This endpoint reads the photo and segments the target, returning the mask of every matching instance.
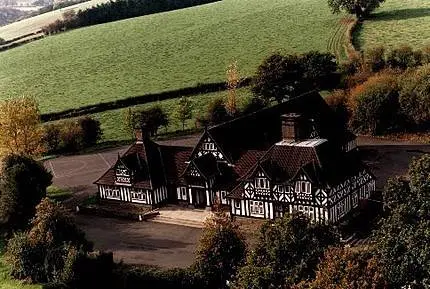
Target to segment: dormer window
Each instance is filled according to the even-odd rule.
[[[268,189],[270,188],[269,184],[269,180],[266,178],[256,178],[255,183],[255,187],[259,189]]]
[[[123,168],[117,168],[116,171],[116,175],[119,176],[128,176],[130,175],[128,170]]]
[[[296,181],[296,186],[295,191],[298,193],[303,193],[310,194],[311,192],[311,183],[306,181],[298,181],[297,183]]]
[[[215,144],[211,142],[207,142],[209,143],[203,143],[203,149],[206,150],[212,151],[216,150],[215,148]]]

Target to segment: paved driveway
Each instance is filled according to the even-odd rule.
[[[88,240],[94,241],[95,249],[109,251],[113,251],[116,262],[122,260],[127,263],[132,264],[144,264],[155,265],[167,268],[180,267],[186,267],[192,264],[194,260],[194,252],[199,238],[201,234],[201,229],[165,224],[149,222],[140,222],[128,221],[84,215],[78,215],[77,218],[78,225],[86,232]]]

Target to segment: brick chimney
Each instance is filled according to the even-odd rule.
[[[290,114],[285,114],[281,116],[282,126],[282,136],[283,140],[292,141],[298,141],[303,140],[307,138],[306,128],[306,124],[303,117],[300,114],[296,113],[288,113]]]
[[[135,128],[134,131],[136,142],[137,143],[143,143],[144,135],[143,129],[141,128]]]

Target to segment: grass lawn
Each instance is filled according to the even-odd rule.
[[[46,38],[0,53],[0,99],[26,94],[33,95],[38,99],[42,113],[58,111],[147,93],[165,91],[209,82],[225,80],[226,66],[237,59],[242,76],[251,76],[263,59],[275,51],[288,52],[302,52],[313,50],[337,52],[342,49],[343,33],[346,28],[342,20],[343,15],[332,15],[325,0],[224,0],[219,2],[170,12],[151,15],[79,29]]]
[[[372,19],[365,21],[357,36],[356,41],[360,49],[381,45],[390,48],[399,46],[403,44],[407,44],[417,48],[430,44],[430,0],[387,0],[375,13]]]
[[[52,185],[47,188],[47,197],[55,201],[60,202],[65,200],[71,197],[72,195],[73,194],[69,191]]]

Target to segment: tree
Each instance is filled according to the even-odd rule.
[[[176,109],[176,117],[182,124],[182,130],[186,129],[185,128],[185,121],[192,118],[192,104],[188,97],[186,97],[182,96],[179,100]]]
[[[315,270],[319,260],[323,255],[326,248],[337,243],[338,238],[333,229],[327,225],[311,223],[309,219],[301,213],[296,212],[292,214],[287,214],[282,218],[265,223],[262,227],[256,248],[249,256],[245,265],[239,271],[236,283],[235,284],[236,288],[275,288],[283,286],[288,287],[298,282],[315,276]],[[259,276],[257,281],[253,278]]]
[[[51,183],[52,179],[52,175],[46,170],[42,164],[26,156],[10,155],[4,158],[2,169],[2,175],[0,179],[0,220],[2,225],[7,229],[12,230],[26,228],[34,214],[36,206],[46,194],[46,189]]]
[[[253,93],[264,98],[267,101],[275,100],[279,103],[301,94],[305,90],[302,83],[303,77],[302,68],[300,64],[299,57],[295,55],[291,55],[283,56],[277,53],[275,53],[264,60],[262,64],[258,68],[254,80],[252,89]]]
[[[316,51],[311,51],[300,55],[299,61],[302,68],[303,74],[303,79],[304,83],[309,85],[313,89],[331,89],[337,86],[339,80],[335,76],[338,66],[336,62],[336,58],[333,54],[329,53],[323,53]]]
[[[17,154],[22,154],[30,156],[39,156],[44,152],[45,148],[43,141],[43,129],[40,123],[40,116],[37,103],[34,98],[26,97],[18,97],[20,98],[10,99],[0,103],[0,157],[10,153]]]
[[[238,69],[237,65],[237,61],[235,61],[229,65],[227,71],[227,85],[228,93],[226,103],[225,102],[226,109],[229,115],[233,117],[237,114],[237,91],[236,91],[238,87],[240,82],[240,78]]]
[[[430,181],[428,176],[430,175],[430,155],[427,154],[417,159],[414,159],[410,165],[409,172],[409,188],[406,182],[401,182],[397,179],[391,180],[384,190],[385,214],[381,224],[381,228],[376,231],[376,243],[382,266],[384,273],[391,288],[429,288],[430,272],[427,267],[430,262],[430,250],[428,246],[430,242],[430,199],[428,198],[430,190]]]
[[[212,288],[224,288],[227,280],[231,280],[239,267],[243,262],[245,257],[246,245],[244,238],[239,230],[238,225],[234,223],[228,215],[218,206],[211,217],[206,221],[196,254],[197,256],[196,266],[208,285]]]
[[[31,223],[31,227],[28,231],[17,234],[9,241],[6,254],[6,259],[11,268],[11,275],[20,279],[26,279],[36,282],[69,282],[76,277],[73,273],[77,269],[75,265],[79,258],[83,256],[92,249],[92,244],[85,239],[85,234],[78,228],[73,219],[67,210],[59,204],[55,203],[47,198],[44,198],[37,207],[35,216]]]
[[[267,107],[267,104],[262,98],[253,96],[245,105],[242,112],[244,114],[248,114],[262,109]]]
[[[158,130],[161,126],[168,126],[168,118],[166,114],[160,106],[156,105],[148,109],[133,112],[133,119],[132,121],[133,127],[140,127],[147,130],[148,134],[153,136],[157,134]]]
[[[96,144],[101,138],[102,136],[102,131],[100,127],[100,121],[92,118],[88,116],[86,116],[79,119],[78,118],[78,123],[81,128],[82,134],[82,140],[84,147],[89,147]]]
[[[421,67],[411,72],[407,73],[401,82],[403,87],[400,91],[399,102],[402,113],[408,118],[409,122],[419,127],[426,128],[430,122],[430,64]]]
[[[324,86],[331,88],[335,86],[338,82],[335,73],[337,69],[336,59],[331,53],[322,53],[314,51],[309,52],[301,55],[288,55],[284,56],[277,53],[270,56],[264,60],[262,64],[258,67],[256,75],[254,79],[252,90],[256,95],[262,97],[268,102],[274,100],[281,102],[297,96],[305,92],[315,89],[320,89]]]
[[[208,123],[212,125],[218,124],[227,121],[231,119],[230,115],[228,113],[224,104],[224,100],[221,98],[215,98],[214,100],[210,102],[207,111],[207,116],[206,118]]]
[[[349,99],[349,107],[352,113],[350,121],[351,126],[356,132],[375,134],[381,134],[398,129],[402,122],[402,118],[399,112],[399,88],[396,76],[391,74],[382,74],[371,77],[364,83],[355,87],[351,91]]]
[[[370,15],[370,13],[380,6],[385,0],[328,0],[328,4],[331,9],[333,13],[340,13],[341,9],[351,14],[355,14],[358,19],[361,19]]]
[[[370,248],[339,248],[335,247],[329,249],[325,252],[324,257],[318,266],[316,277],[313,281],[303,281],[299,284],[293,287],[293,289],[318,289],[322,288],[331,289],[384,289],[388,288],[383,274],[380,263],[376,255]]]

